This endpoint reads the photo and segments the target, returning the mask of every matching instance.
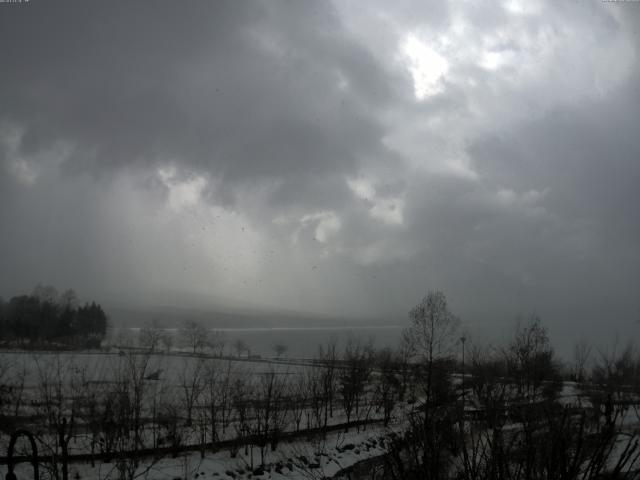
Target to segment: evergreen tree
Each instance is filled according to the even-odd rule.
[[[99,347],[106,334],[108,319],[102,307],[94,302],[78,308],[75,293],[71,290],[67,290],[59,297],[54,287],[38,285],[31,295],[24,295],[13,297],[6,303],[0,298],[0,340],[7,342],[17,342],[22,345],[36,345],[44,343],[65,344],[69,346]]]

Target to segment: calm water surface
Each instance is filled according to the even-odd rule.
[[[243,341],[248,347],[252,355],[269,356],[275,356],[273,345],[280,344],[287,346],[287,351],[285,356],[293,358],[312,358],[316,356],[320,345],[325,345],[329,342],[335,340],[339,350],[342,350],[349,339],[359,339],[363,342],[371,342],[375,348],[396,347],[400,341],[403,327],[396,325],[385,325],[381,326],[343,327],[299,327],[245,328],[215,328],[209,330],[222,333],[226,343],[225,354],[235,354],[234,343],[238,340]],[[178,346],[180,341],[180,329],[166,329],[176,337],[174,345]],[[139,328],[130,328],[132,339],[137,336]]]
[[[265,355],[273,355],[273,345],[278,344],[286,345],[288,349],[287,356],[293,357],[308,358],[316,356],[319,346],[335,339],[341,350],[349,338],[360,339],[365,342],[371,340],[375,348],[396,347],[401,338],[402,326],[369,326],[367,327],[337,327],[285,328],[226,329],[219,329],[225,336],[230,347],[235,341],[239,339],[245,342],[251,350],[252,354]]]

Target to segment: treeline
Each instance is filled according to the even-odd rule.
[[[592,356],[590,347],[583,342],[577,345],[572,365],[563,365],[555,355],[546,328],[535,314],[518,325],[511,338],[501,345],[480,345],[459,332],[459,320],[451,313],[443,292],[430,292],[410,313],[410,325],[406,332],[406,339],[412,353],[412,385],[415,400],[405,416],[407,427],[388,444],[388,453],[377,478],[400,480],[462,479],[467,480],[583,480],[640,478],[640,442],[637,426],[640,421],[640,354],[632,347]]]
[[[0,355],[0,432],[37,428],[51,478],[68,480],[69,445],[99,461],[114,461],[119,479],[130,480],[144,476],[163,455],[176,455],[185,448],[198,448],[203,458],[223,445],[258,476],[282,460],[281,442],[295,435],[309,435],[311,451],[297,452],[292,464],[311,478],[325,478],[320,461],[332,452],[328,434],[338,426],[346,429],[335,452],[355,449],[347,430],[378,422],[374,439],[385,453],[370,471],[372,479],[415,480],[592,480],[640,478],[640,352],[633,347],[594,354],[588,343],[578,343],[571,365],[561,363],[552,348],[547,329],[535,315],[520,323],[509,338],[497,345],[480,344],[460,331],[460,320],[451,312],[443,292],[430,292],[411,311],[403,340],[397,349],[375,350],[372,344],[353,338],[339,346],[334,338],[319,348],[314,362],[294,367],[277,364],[250,370],[252,363],[219,359],[223,343],[208,340],[202,326],[187,321],[181,333],[194,355],[178,357],[157,354],[161,329],[151,325],[140,331],[140,340],[145,349],[123,349],[115,356],[100,356],[102,364],[65,354],[32,358],[20,366],[11,354]],[[237,347],[238,357],[246,347]]]
[[[59,295],[54,287],[38,285],[30,295],[15,296],[6,301],[0,298],[0,341],[3,346],[14,346],[34,348],[45,346],[55,346],[69,348],[99,348],[107,332],[108,318],[101,306],[93,302],[79,305],[75,292],[70,289]]]
[[[40,465],[55,479],[69,480],[70,444],[76,454],[88,455],[92,461],[114,462],[119,480],[136,480],[165,455],[175,455],[187,448],[199,449],[202,457],[226,444],[232,458],[245,459],[250,470],[259,471],[282,454],[277,450],[284,440],[303,433],[315,436],[313,452],[301,451],[296,455],[316,456],[328,449],[327,433],[338,428],[362,428],[375,420],[388,426],[407,382],[396,383],[394,372],[400,365],[394,364],[389,352],[376,353],[371,345],[351,340],[340,353],[334,340],[320,348],[315,364],[302,367],[273,366],[255,371],[245,363],[202,355],[173,358],[148,352],[125,350],[114,356],[99,356],[88,363],[85,357],[66,353],[35,355],[27,360],[0,353],[0,439],[16,430],[38,430],[38,450],[48,460]],[[378,364],[385,375],[373,375]],[[27,384],[28,377],[35,383]],[[152,452],[151,458],[142,458]]]
[[[151,343],[146,350],[127,349],[93,362],[67,354],[34,356],[21,366],[11,354],[0,355],[0,436],[15,430],[38,428],[41,452],[49,460],[41,465],[56,479],[68,480],[69,445],[95,462],[115,462],[119,480],[134,480],[146,474],[164,456],[175,456],[188,448],[199,450],[202,458],[222,447],[257,475],[277,466],[285,450],[278,450],[285,440],[301,434],[312,440],[308,451],[300,447],[291,462],[307,478],[324,478],[320,458],[355,447],[347,430],[365,428],[374,421],[379,425],[371,434],[386,454],[373,465],[367,478],[402,480],[593,480],[638,478],[640,447],[637,425],[640,420],[640,354],[632,348],[592,357],[589,346],[581,344],[572,365],[562,365],[554,354],[545,326],[534,316],[517,327],[510,338],[500,345],[479,345],[459,332],[458,319],[449,312],[445,296],[435,291],[412,310],[404,341],[395,349],[374,350],[372,343],[352,338],[339,347],[335,338],[320,346],[314,362],[304,366],[275,365],[252,370],[249,362],[226,360],[199,352],[192,356],[172,357],[155,353]],[[334,451],[328,433],[344,427],[340,448]],[[580,381],[566,382],[567,375]]]

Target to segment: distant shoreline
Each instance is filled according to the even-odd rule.
[[[340,330],[344,331],[353,330],[373,330],[396,329],[401,329],[405,327],[401,325],[368,325],[364,326],[320,326],[298,327],[207,327],[207,330],[212,331],[237,332],[256,332],[279,331],[329,331]],[[181,327],[170,327],[164,328],[160,327],[161,330],[168,331],[180,331]],[[143,327],[126,327],[126,329],[136,331],[141,329]]]

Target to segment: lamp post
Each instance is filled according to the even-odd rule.
[[[462,395],[463,413],[464,415],[465,401],[465,393],[466,395],[465,384],[465,343],[467,339],[465,335],[460,336],[460,340],[462,347],[462,381],[461,379]]]

